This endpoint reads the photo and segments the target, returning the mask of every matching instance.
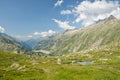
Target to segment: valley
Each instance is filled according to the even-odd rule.
[[[120,80],[120,0],[0,0],[0,80]]]
[[[110,17],[101,22],[91,25],[91,26],[78,29],[68,30],[62,33],[60,33],[56,35],[42,39],[37,43],[30,41],[29,42],[24,44],[24,42],[19,41],[9,36],[1,33],[0,38],[0,80],[81,80],[120,80],[120,20],[119,20],[112,16],[110,16]],[[28,45],[28,43],[32,43],[30,45],[36,44],[36,46],[32,47],[32,50],[28,50],[30,49]]]

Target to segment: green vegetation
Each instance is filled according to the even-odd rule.
[[[119,50],[115,50],[115,51],[111,49],[111,51],[103,50],[95,50],[80,54],[78,53],[71,54],[67,56],[59,57],[62,61],[62,63],[61,64],[57,64],[57,58],[55,57],[44,57],[32,56],[32,57],[22,54],[13,54],[4,52],[0,52],[0,80],[119,80],[120,78],[120,52]],[[75,63],[80,61],[94,61],[94,64],[90,65],[85,65],[85,66],[77,64]]]

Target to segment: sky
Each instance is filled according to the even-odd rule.
[[[115,16],[118,19],[120,19],[120,1],[118,0],[0,0],[0,32],[2,33],[6,33],[20,39],[28,39],[38,37],[43,37],[50,36],[57,33],[64,31],[68,29],[73,29],[78,28],[85,27],[89,25],[93,24],[98,20],[107,18],[111,15]]]

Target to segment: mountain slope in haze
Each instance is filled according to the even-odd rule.
[[[15,38],[8,35],[4,33],[1,33],[1,37],[2,36],[7,39],[11,40],[13,43],[18,44],[27,50],[31,50],[32,48],[25,42]]]
[[[39,41],[41,41],[41,38],[36,38],[38,39],[31,39],[24,41],[23,42],[30,47],[31,51],[35,45],[36,46]]]
[[[114,16],[110,16],[110,17],[106,19],[96,23],[96,24],[91,25],[87,27],[85,27],[78,29],[73,30],[69,30],[63,33],[61,33],[56,36],[52,38],[47,39],[39,42],[39,44],[33,49],[42,50],[47,50],[54,54],[58,54],[59,55],[77,52],[86,51],[93,49],[97,49],[107,46],[116,46],[120,45],[120,20],[116,19]],[[45,43],[47,44],[44,44]]]
[[[0,33],[0,51],[10,52],[15,53],[25,53],[27,51],[24,47],[21,42],[18,41],[12,37],[4,33]]]
[[[45,50],[46,49],[47,50],[52,46],[50,45],[54,44],[54,39],[53,41],[54,37],[55,36],[50,36],[52,37],[46,37],[42,39],[41,39],[37,45],[33,47],[34,50],[38,50],[42,49]]]

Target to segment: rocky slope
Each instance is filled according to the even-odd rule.
[[[15,53],[25,53],[27,51],[22,44],[24,43],[18,41],[10,36],[4,33],[0,33],[0,51],[10,52]]]
[[[63,33],[61,33],[53,37],[45,39],[45,40],[40,41],[38,45],[33,49],[37,50],[46,50],[51,52],[51,54],[60,55],[64,54],[73,53],[84,51],[88,51],[94,49],[98,49],[108,46],[116,46],[120,45],[120,20],[116,19],[114,16],[110,16],[110,17],[106,19],[96,23],[96,24],[91,25],[87,27],[85,27],[78,29],[72,30],[68,30]]]

